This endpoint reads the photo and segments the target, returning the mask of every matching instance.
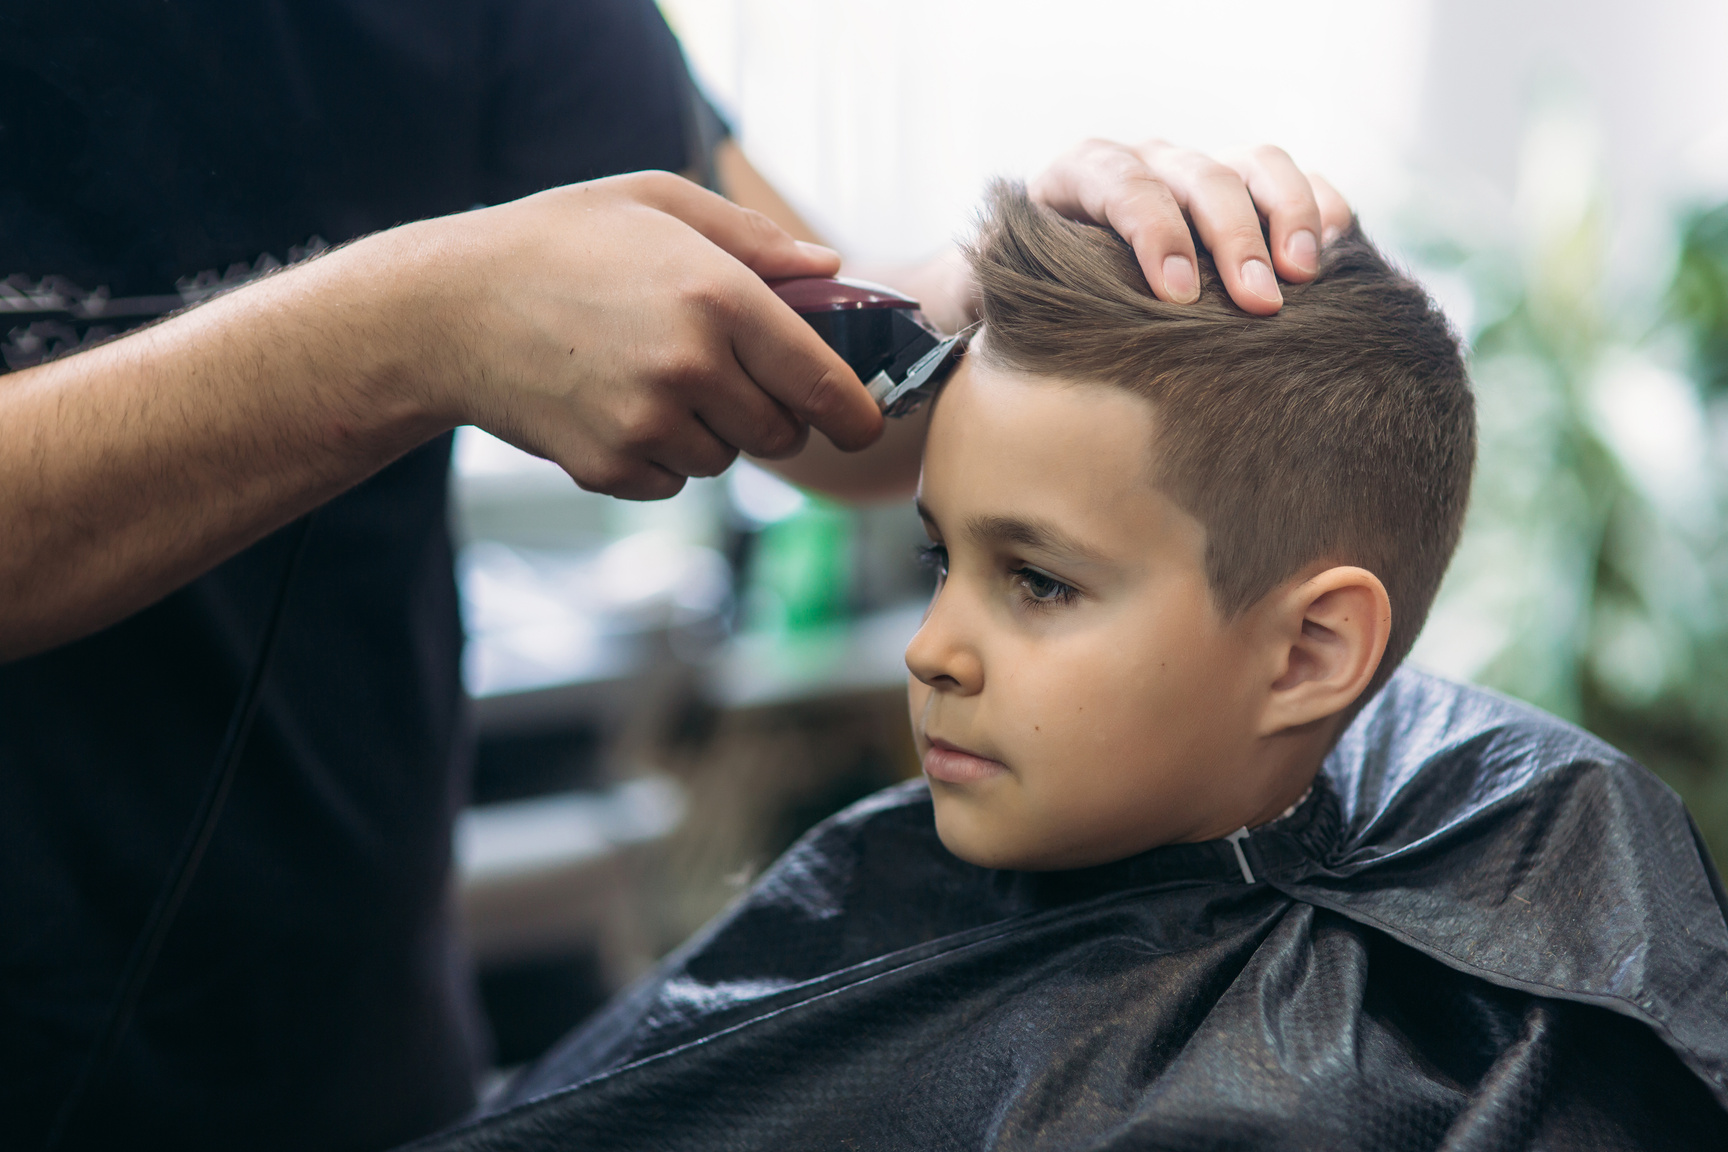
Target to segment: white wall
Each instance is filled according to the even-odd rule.
[[[1422,0],[1342,0],[1302,5],[1266,0],[1221,4],[1074,0],[1061,4],[1023,0],[663,0],[697,70],[738,128],[747,151],[783,192],[851,255],[867,261],[911,259],[936,249],[963,226],[985,180],[993,174],[1028,175],[1089,134],[1131,140],[1157,135],[1213,149],[1274,139],[1345,187],[1368,210],[1393,201],[1420,104],[1427,3]],[[1342,56],[1349,66],[1319,66]]]
[[[748,152],[790,198],[851,255],[869,262],[925,255],[961,228],[984,180],[993,174],[1027,175],[1087,134],[1136,139],[1156,134],[1212,150],[1271,139],[1345,189],[1373,231],[1403,203],[1412,180],[1468,185],[1509,200],[1528,100],[1545,87],[1566,86],[1597,116],[1622,249],[1643,244],[1671,202],[1703,192],[1728,196],[1728,4],[1711,0],[1349,0],[1215,3],[1114,0],[661,0],[701,76],[735,121]]]

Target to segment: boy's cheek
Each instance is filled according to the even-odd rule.
[[[908,672],[908,714],[915,738],[919,743],[920,754],[922,751],[922,729],[921,718],[928,700],[931,689]]]
[[[1013,675],[1002,677],[984,709],[996,723],[995,734],[1009,762],[1070,776],[1079,765],[1122,753],[1124,748],[1144,748],[1146,735],[1162,726],[1168,708],[1157,686],[1137,682],[1132,664],[1108,649],[1076,658],[1027,657]]]

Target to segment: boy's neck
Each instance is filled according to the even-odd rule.
[[[1299,729],[1283,732],[1264,740],[1258,750],[1263,770],[1258,777],[1269,782],[1263,793],[1265,799],[1239,827],[1256,829],[1287,815],[1307,797],[1325,759],[1341,730],[1340,717],[1334,716]]]

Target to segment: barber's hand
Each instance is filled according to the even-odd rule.
[[[1278,312],[1283,300],[1273,273],[1289,282],[1307,282],[1318,272],[1318,249],[1349,225],[1352,213],[1343,198],[1319,176],[1302,173],[1283,150],[1265,145],[1224,162],[1156,140],[1135,147],[1094,139],[1065,154],[1028,186],[1032,198],[1071,218],[1111,227],[1132,244],[1153,293],[1161,300],[1185,304],[1198,298],[1197,264],[1188,219],[1212,256],[1230,297],[1245,311],[1263,316]],[[1269,223],[1271,252],[1262,236],[1261,219]]]
[[[741,451],[774,459],[798,452],[812,425],[844,449],[862,448],[880,435],[883,419],[856,374],[764,284],[764,278],[835,275],[840,257],[827,249],[796,241],[767,219],[668,173],[639,173],[555,189],[507,204],[410,227],[434,230],[434,263],[453,279],[451,303],[462,317],[464,334],[451,383],[456,417],[560,464],[583,488],[631,499],[661,499],[680,491],[687,477],[719,475]]]

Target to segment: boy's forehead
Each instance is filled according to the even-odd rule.
[[[1125,390],[1099,384],[1025,373],[970,354],[954,372],[935,406],[926,448],[926,467],[936,454],[958,451],[972,458],[973,465],[1021,473],[1055,467],[1066,473],[1095,473],[1109,477],[1113,486],[1125,480],[1143,482],[1151,478],[1156,420],[1151,405]]]
[[[970,355],[948,381],[933,411],[925,451],[921,500],[934,517],[981,522],[1005,516],[1061,525],[1079,539],[1116,539],[1137,529],[1154,532],[1174,507],[1153,484],[1155,414],[1149,404],[1121,388],[1028,375]],[[955,532],[961,524],[942,524],[943,532]]]

